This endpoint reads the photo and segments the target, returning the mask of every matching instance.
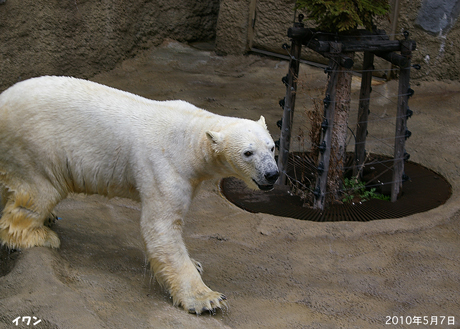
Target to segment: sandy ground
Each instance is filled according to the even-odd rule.
[[[195,199],[184,228],[184,238],[192,256],[203,263],[204,281],[213,289],[226,294],[230,307],[213,315],[195,316],[173,306],[170,299],[152,279],[146,263],[138,224],[140,205],[128,200],[76,195],[61,202],[55,210],[62,219],[53,226],[63,242],[60,249],[32,248],[7,255],[3,250],[0,283],[0,328],[343,328],[460,328],[460,196],[459,163],[460,83],[419,83],[413,82],[416,95],[409,101],[415,116],[409,120],[412,136],[407,145],[412,159],[440,173],[452,183],[453,195],[445,205],[427,212],[404,218],[361,223],[353,222],[319,223],[245,212],[222,198],[216,182],[207,182]],[[216,113],[256,119],[263,113],[276,140],[280,134],[275,124],[282,114],[277,102],[285,95],[281,79],[287,72],[287,62],[254,56],[238,57],[215,57],[208,51],[195,49],[173,42],[167,42],[160,47],[146,51],[123,63],[113,71],[98,75],[93,80],[155,99],[183,99]],[[326,77],[320,69],[301,66],[307,96],[322,91]],[[382,98],[375,111],[395,111],[395,106],[385,100],[395,93],[396,81],[376,86]],[[13,325],[13,319],[25,316],[34,317],[29,325]]]

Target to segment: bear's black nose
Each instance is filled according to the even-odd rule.
[[[279,176],[279,172],[277,171],[271,171],[273,172],[269,172],[264,175],[265,179],[270,183],[275,183]]]

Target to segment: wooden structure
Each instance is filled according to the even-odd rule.
[[[406,126],[407,117],[411,112],[408,107],[408,98],[414,93],[409,87],[411,63],[411,52],[415,49],[416,45],[414,41],[408,39],[407,31],[404,40],[392,40],[381,30],[371,32],[366,30],[356,30],[349,33],[337,34],[327,33],[304,27],[302,20],[304,15],[299,15],[299,20],[288,31],[288,36],[291,40],[289,71],[287,77],[283,79],[286,85],[286,96],[281,103],[284,109],[279,146],[279,153],[278,164],[281,174],[278,184],[286,184],[286,178],[285,174],[287,167],[290,142],[290,133],[292,124],[299,67],[300,53],[302,45],[311,49],[329,59],[329,65],[325,70],[329,77],[324,103],[324,116],[319,151],[316,186],[313,192],[316,200],[314,206],[318,209],[324,209],[327,181],[327,175],[331,158],[331,136],[334,114],[334,107],[336,90],[337,74],[341,68],[351,69],[355,63],[349,53],[364,52],[363,72],[359,104],[358,123],[355,144],[355,158],[354,171],[356,175],[360,174],[365,158],[365,147],[374,55],[380,57],[400,68],[397,114],[395,138],[393,178],[391,193],[391,201],[396,201],[401,191],[404,178],[404,161],[407,157],[405,150],[405,140],[411,135]],[[286,49],[290,47],[283,45]]]

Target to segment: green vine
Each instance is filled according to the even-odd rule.
[[[308,19],[315,21],[319,30],[329,32],[341,32],[355,29],[360,26],[372,31],[374,17],[381,17],[387,14],[390,8],[388,0],[339,0],[335,1],[327,0],[297,0],[295,9],[306,9],[307,13],[306,15]]]
[[[353,178],[345,178],[344,181],[343,195],[342,202],[346,203],[359,202],[364,202],[373,199],[377,199],[386,201],[390,201],[390,197],[376,192],[376,188],[372,188],[369,190],[366,189],[365,183],[357,179]]]

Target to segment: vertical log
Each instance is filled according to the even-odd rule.
[[[280,176],[276,184],[282,185],[286,185],[286,172],[288,164],[290,145],[291,131],[293,119],[295,104],[298,76],[302,43],[301,45],[301,39],[297,38],[292,38],[291,51],[291,55],[287,79],[286,92],[280,138],[280,143],[278,161]]]
[[[374,67],[373,63],[374,59],[374,54],[370,52],[364,52],[363,70],[360,93],[358,116],[355,145],[355,156],[353,172],[353,176],[357,176],[362,174],[362,167],[363,167],[366,155],[365,146],[367,134],[367,130],[369,109],[372,75],[372,71]]]
[[[339,66],[336,86],[334,110],[334,124],[332,128],[331,145],[331,152],[329,168],[327,179],[327,186],[328,196],[326,199],[326,204],[335,202],[341,199],[341,192],[343,185],[344,167],[346,156],[347,141],[348,123],[350,107],[351,91],[352,75],[350,68]],[[354,53],[342,53],[343,56],[352,60],[354,57]]]
[[[404,155],[405,149],[407,112],[408,106],[410,75],[411,62],[410,61],[412,49],[412,40],[405,40],[401,42],[401,54],[409,59],[406,67],[401,67],[400,71],[398,93],[398,99],[397,112],[395,136],[394,159],[393,181],[391,191],[391,201],[395,202],[400,194],[402,189],[403,176],[404,172]]]
[[[315,196],[314,208],[323,210],[325,205],[326,199],[327,175],[328,175],[331,152],[332,129],[334,122],[335,99],[338,76],[339,65],[334,61],[330,59],[329,66],[332,70],[329,74],[326,92],[326,96],[324,100],[324,119],[322,125],[320,148],[320,153],[318,159],[318,173],[316,183],[316,187],[314,192]]]

